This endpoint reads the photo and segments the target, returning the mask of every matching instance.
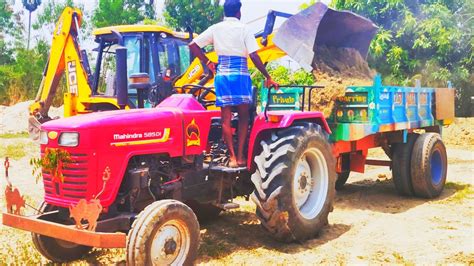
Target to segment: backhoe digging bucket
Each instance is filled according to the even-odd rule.
[[[367,57],[368,49],[371,42],[378,28],[369,20],[365,18],[348,11],[337,11],[327,7],[324,3],[319,2],[292,16],[285,21],[277,31],[273,40],[274,44],[284,51],[302,66],[305,70],[310,71],[313,69],[313,63],[317,54],[317,47],[338,48],[352,48],[358,51],[364,59]]]

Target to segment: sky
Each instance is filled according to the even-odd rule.
[[[289,13],[298,13],[298,8],[301,4],[310,2],[308,0],[241,0],[242,4],[242,16],[241,20],[245,23],[252,22],[248,24],[258,33],[263,27],[265,22],[265,18],[269,10],[274,10]],[[98,0],[74,0],[75,3],[84,5],[85,12],[90,13],[97,4]],[[161,17],[164,4],[164,0],[155,0],[157,15]],[[32,31],[32,42],[34,42],[35,36],[38,37],[42,36],[49,40],[49,33],[39,31]],[[14,0],[14,10],[19,11],[23,9],[22,2],[21,0]],[[28,24],[28,12],[26,10],[21,17],[26,27]],[[32,24],[36,19],[37,13],[41,11],[43,7],[41,4],[37,11],[32,13]],[[278,19],[276,25],[279,25],[282,21],[282,19]],[[322,0],[322,2],[328,3],[332,0]],[[48,0],[44,0],[41,2],[45,2]],[[223,0],[220,0],[222,4]]]
[[[269,10],[279,11],[293,14],[299,11],[299,6],[304,3],[307,3],[311,0],[241,0],[242,4],[242,16],[241,21],[248,24],[254,30],[255,34],[263,29],[265,22],[266,16]],[[46,39],[50,44],[52,33],[42,29],[34,31],[32,28],[31,41],[32,47],[38,38]],[[74,3],[83,5],[86,13],[91,13],[93,9],[97,6],[98,0],[74,0]],[[14,0],[14,10],[19,11],[24,10],[21,16],[26,28],[28,24],[28,13],[23,7],[21,0]],[[162,17],[162,12],[164,5],[164,0],[155,0],[155,8],[158,17]],[[80,48],[89,50],[96,46],[92,38],[86,39],[88,40],[82,43]],[[295,62],[286,57],[281,60],[286,65],[294,69],[298,67]],[[43,5],[41,5],[36,11],[32,13],[32,25],[36,20],[36,15],[42,11]],[[275,27],[277,28],[285,19],[279,18],[276,22]],[[320,0],[327,4],[332,0]],[[222,5],[224,1],[220,0]],[[48,0],[44,0],[41,2],[45,2]]]

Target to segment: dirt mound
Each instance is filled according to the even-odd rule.
[[[28,120],[29,114],[28,107],[35,101],[31,101],[21,102],[11,106],[0,106],[0,134],[11,133],[26,132],[28,128]],[[53,118],[56,117],[63,117],[63,106],[57,108],[51,107],[49,111],[49,116]]]
[[[443,141],[447,144],[453,145],[457,145],[474,149],[474,118],[456,118],[453,123],[449,126],[443,129]]]
[[[317,85],[321,85],[326,87],[313,93],[311,99],[312,104],[311,106],[312,110],[322,111],[327,118],[330,115],[334,107],[336,98],[344,95],[346,87],[354,85],[372,85],[375,71],[370,69],[366,61],[357,50],[348,48],[337,48],[318,47],[316,50],[316,58],[312,65],[314,69],[313,74],[315,77]]]

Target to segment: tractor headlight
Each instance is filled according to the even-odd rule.
[[[58,143],[60,146],[73,147],[78,146],[79,138],[79,133],[75,132],[63,132],[65,133],[61,133],[59,139]]]
[[[44,145],[48,144],[48,136],[47,132],[42,130],[41,132],[40,130],[40,139],[39,137],[40,144]]]

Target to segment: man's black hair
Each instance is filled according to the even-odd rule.
[[[240,1],[241,0],[226,0],[224,4],[224,13],[226,17],[236,17],[236,16],[240,10],[240,9],[242,5]]]

